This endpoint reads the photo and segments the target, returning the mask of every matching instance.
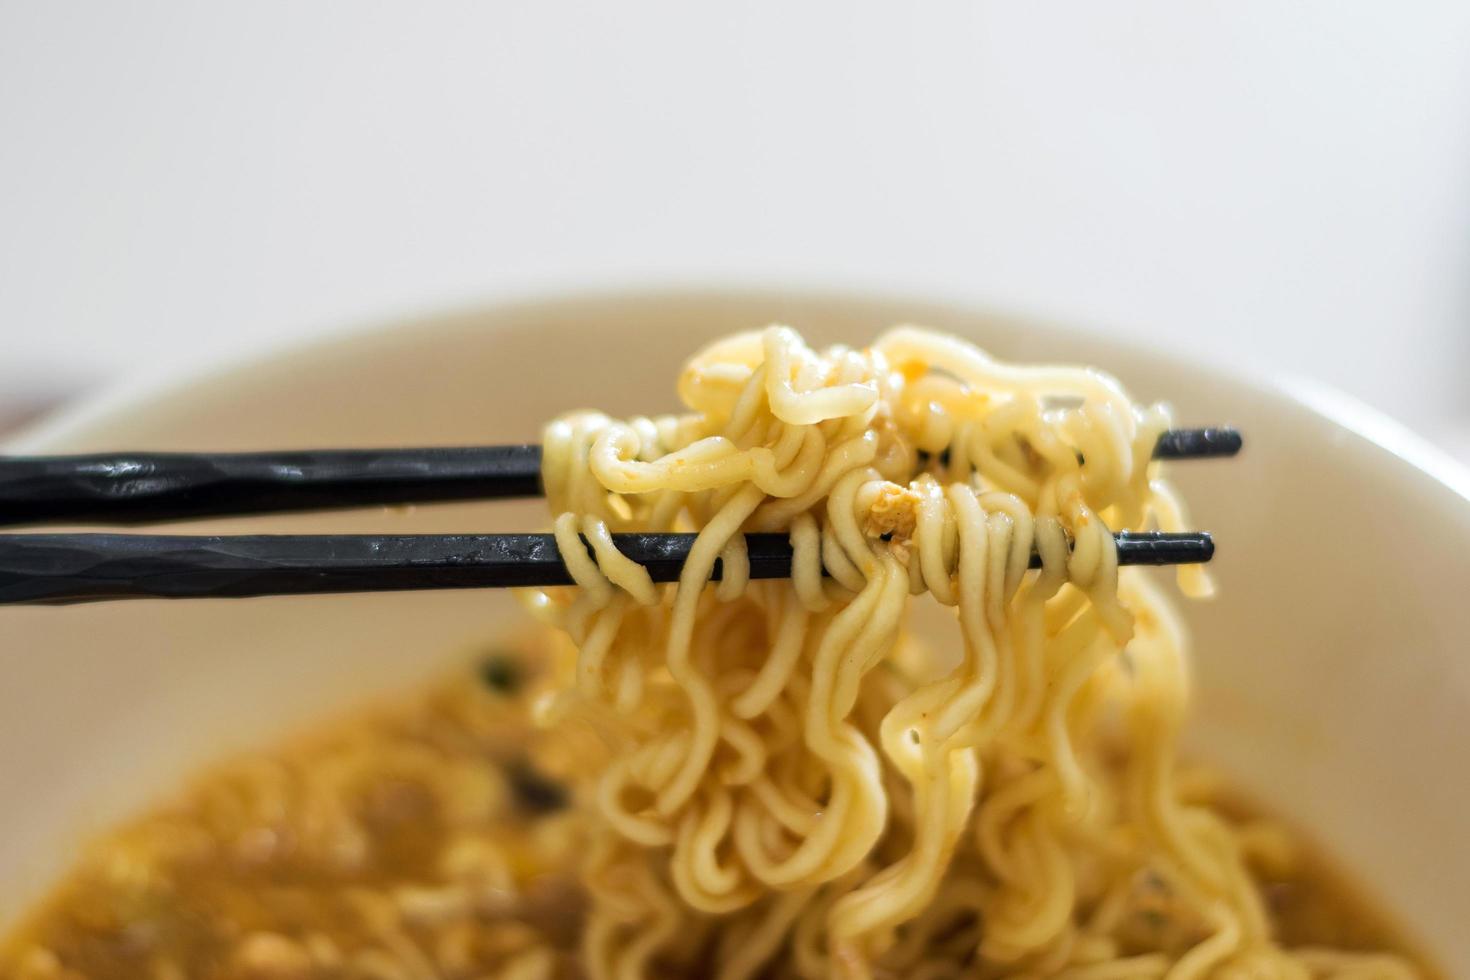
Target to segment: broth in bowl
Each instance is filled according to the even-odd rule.
[[[569,785],[605,752],[591,733],[551,733],[533,722],[535,700],[547,692],[552,643],[544,635],[524,634],[500,644],[420,693],[361,712],[204,773],[164,806],[93,844],[67,879],[0,947],[0,975],[21,980],[228,978],[232,980],[297,980],[301,978],[582,977],[577,956],[587,903],[577,877],[588,834],[572,806]],[[1191,797],[1217,803],[1251,845],[1251,861],[1285,946],[1390,952],[1421,967],[1418,976],[1433,977],[1404,935],[1328,861],[1208,774],[1194,772]],[[1192,934],[1161,882],[1140,876],[1122,930],[1135,950],[1180,945]],[[1402,966],[1368,960],[1355,977],[1404,977]]]

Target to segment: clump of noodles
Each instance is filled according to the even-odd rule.
[[[536,605],[576,643],[575,675],[546,711],[550,722],[591,724],[613,748],[612,760],[584,790],[594,809],[594,840],[582,875],[593,905],[583,939],[583,967],[597,979],[650,977],[701,964],[717,976],[1152,978],[1413,976],[1399,960],[1279,949],[1237,835],[1206,807],[1182,803],[1174,785],[1176,744],[1189,686],[1179,625],[1149,579],[1118,567],[1112,531],[1151,525],[1179,530],[1186,515],[1150,458],[1168,411],[1134,404],[1115,380],[1091,369],[1005,365],[959,339],[909,326],[890,330],[868,348],[813,351],[792,329],[777,327],[720,340],[692,358],[678,383],[687,414],[620,421],[589,411],[561,417],[545,431],[543,476],[559,546],[579,587],[536,595]],[[678,585],[661,587],[612,545],[612,532],[693,530],[699,533]],[[923,595],[953,610],[959,657],[926,657],[901,631],[910,600]],[[743,532],[789,532],[796,559],[790,581],[748,581]],[[1197,569],[1179,576],[1186,593],[1205,594],[1209,583]]]

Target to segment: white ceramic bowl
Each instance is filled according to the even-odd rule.
[[[672,408],[674,373],[684,357],[712,336],[781,320],[818,341],[862,341],[895,321],[919,322],[961,333],[1008,359],[1091,362],[1117,373],[1138,397],[1172,401],[1182,423],[1236,423],[1248,434],[1247,451],[1236,460],[1174,466],[1199,526],[1217,532],[1219,599],[1188,610],[1197,641],[1194,749],[1225,769],[1244,789],[1303,826],[1404,923],[1452,975],[1469,976],[1470,764],[1466,719],[1470,711],[1470,479],[1415,438],[1336,395],[1249,383],[1109,340],[933,303],[807,292],[685,292],[578,295],[425,320],[285,352],[217,374],[73,412],[13,447],[48,452],[128,448],[209,449],[524,441],[559,410],[594,406],[625,414]],[[198,766],[431,672],[498,630],[513,608],[495,592],[464,592],[174,603],[146,602],[0,610],[0,922],[38,894],[69,861],[79,840],[154,799]],[[536,522],[535,506],[487,504],[214,522],[209,527],[350,530],[510,530]]]

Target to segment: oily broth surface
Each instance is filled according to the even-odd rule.
[[[545,635],[526,633],[480,653],[471,665],[415,694],[341,719],[257,755],[231,761],[205,773],[174,799],[93,844],[52,895],[0,947],[0,976],[22,980],[180,979],[265,980],[526,977],[580,977],[576,955],[583,903],[576,879],[584,828],[563,782],[600,764],[606,754],[591,732],[537,728],[531,706],[545,684],[554,643]],[[1332,865],[1213,778],[1198,777],[1189,795],[1211,799],[1230,819],[1262,842],[1255,868],[1285,945],[1406,951],[1404,937]],[[1131,926],[1138,948],[1167,943],[1172,929],[1167,894]]]

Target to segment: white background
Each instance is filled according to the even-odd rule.
[[[82,3],[0,2],[0,394],[22,400],[391,315],[575,282],[771,279],[914,289],[1119,328],[1202,357],[1315,376],[1342,386],[1454,448],[1470,442],[1470,3],[1424,2],[790,3]]]

